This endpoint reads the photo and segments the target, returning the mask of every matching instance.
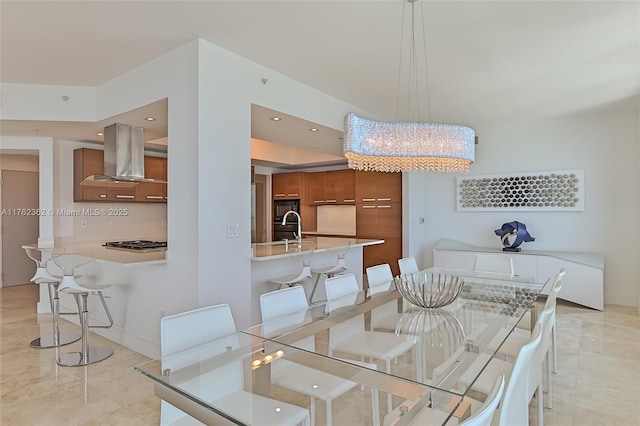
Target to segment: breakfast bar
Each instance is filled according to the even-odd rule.
[[[299,242],[295,240],[270,242],[266,243],[255,243],[251,245],[252,255],[251,259],[252,271],[252,324],[260,323],[259,298],[261,294],[278,289],[278,285],[269,281],[277,277],[298,273],[303,268],[303,261],[310,260],[312,269],[333,266],[337,261],[339,255],[345,253],[345,261],[348,272],[354,273],[362,289],[363,267],[362,247],[372,245],[384,243],[385,240],[315,236],[304,238]],[[323,300],[325,295],[323,282],[320,278],[314,300]],[[317,277],[315,275],[303,284],[308,298],[311,294],[313,283]]]

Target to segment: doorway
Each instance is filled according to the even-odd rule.
[[[2,170],[2,194],[1,198],[2,214],[1,218],[2,242],[2,277],[1,286],[4,287],[29,283],[31,278],[34,274],[36,267],[35,263],[27,257],[22,246],[28,244],[37,243],[39,234],[39,215],[37,214],[39,205],[39,173],[30,171]]]

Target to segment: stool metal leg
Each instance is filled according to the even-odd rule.
[[[80,352],[70,352],[60,356],[57,360],[58,365],[67,366],[84,366],[101,361],[111,356],[113,352],[111,348],[103,347],[89,348],[88,341],[89,326],[88,321],[88,305],[87,303],[88,293],[80,293],[81,300],[76,295],[76,300],[79,302],[81,315],[82,337],[82,348]]]
[[[53,328],[51,336],[42,336],[30,342],[30,346],[34,348],[40,349],[57,347],[69,344],[80,340],[81,335],[77,333],[60,333],[59,328],[59,307],[58,282],[48,282],[48,287],[50,302],[53,314]]]

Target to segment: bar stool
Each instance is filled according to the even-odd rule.
[[[312,303],[313,297],[315,293],[321,276],[326,274],[326,278],[331,278],[348,270],[347,269],[345,259],[346,255],[349,250],[350,246],[350,241],[345,250],[339,254],[336,264],[332,266],[320,268],[312,268],[311,272],[317,274],[312,291],[309,298],[309,302]]]
[[[52,331],[52,335],[43,335],[35,339],[30,342],[30,347],[40,349],[58,347],[78,341],[82,336],[78,333],[60,333],[59,328],[59,315],[75,315],[79,312],[59,312],[59,301],[58,288],[61,281],[62,277],[50,275],[47,269],[47,264],[50,259],[45,261],[42,260],[42,251],[39,249],[29,248],[25,248],[27,256],[35,262],[37,267],[34,275],[30,281],[39,284],[47,284],[48,288],[49,300],[52,312],[53,322]]]
[[[272,279],[269,281],[280,285],[280,288],[291,287],[301,283],[312,276],[311,273],[311,258],[313,254],[313,249],[310,256],[303,259],[302,264],[302,269],[296,274],[284,276],[279,278]]]
[[[84,366],[101,361],[111,356],[113,352],[111,348],[105,347],[101,347],[89,348],[88,340],[89,328],[110,328],[113,324],[113,320],[101,290],[111,287],[111,285],[93,286],[89,287],[81,284],[76,281],[76,270],[81,267],[93,261],[95,259],[79,254],[66,254],[53,257],[52,260],[63,272],[63,277],[58,290],[73,295],[80,311],[80,321],[82,329],[82,347],[80,352],[70,352],[59,356],[57,360],[58,365],[67,366]],[[89,293],[96,294],[99,296],[109,321],[109,325],[89,325],[88,306],[87,301]]]

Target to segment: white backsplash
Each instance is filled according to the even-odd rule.
[[[159,240],[166,240],[167,230],[167,204],[123,203],[84,203],[74,203],[74,213],[79,212],[73,219],[74,239],[78,241],[95,241],[132,240],[141,238]]]
[[[338,205],[333,206],[317,206],[317,233],[327,234],[351,236],[356,236],[356,206]]]

